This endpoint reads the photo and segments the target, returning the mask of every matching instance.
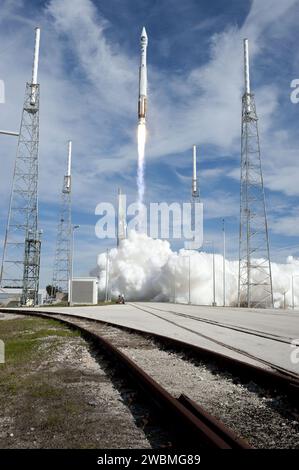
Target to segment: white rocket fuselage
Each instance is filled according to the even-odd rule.
[[[147,51],[148,39],[145,27],[143,27],[140,40],[141,50],[140,64],[139,71],[139,88],[138,111],[138,117],[139,123],[145,123],[147,107]]]

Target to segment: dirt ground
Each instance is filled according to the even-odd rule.
[[[0,320],[0,337],[5,343],[6,362],[0,366],[0,448],[144,448],[168,446],[168,436],[163,436],[149,417],[147,408],[137,396],[136,392],[111,374],[104,360],[95,355],[88,344],[77,331],[71,330],[56,321],[30,317],[12,317]]]

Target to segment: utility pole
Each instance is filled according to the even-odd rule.
[[[294,275],[292,275],[292,308],[294,311]]]
[[[215,251],[214,242],[212,242],[213,254],[213,302],[212,306],[216,306],[216,288],[215,271]]]
[[[126,211],[126,195],[122,193],[121,189],[119,187],[118,192],[118,205],[117,226],[117,247],[119,247],[122,240],[126,239],[127,237],[127,232]]]
[[[251,307],[273,307],[273,293],[268,230],[262,169],[257,116],[254,96],[251,92],[250,86],[248,40],[244,39],[244,72],[245,90],[242,100],[242,124],[241,147],[241,170],[240,193],[240,220],[239,253],[238,300],[238,306]]]
[[[39,271],[41,240],[38,225],[38,158],[39,136],[39,85],[37,81],[40,37],[40,28],[35,29],[35,48],[31,82],[26,83],[25,97],[20,128],[18,135],[18,142],[9,207],[4,243],[0,277],[0,284],[2,288],[18,288],[22,290],[21,305],[36,305],[39,285]],[[16,132],[2,131],[2,133],[17,136]]]
[[[212,247],[212,269],[213,287],[213,297],[212,306],[217,306],[216,299],[216,276],[215,257],[215,249],[214,240],[205,240],[204,244],[210,244]]]
[[[105,292],[105,302],[108,302],[109,300],[109,274],[110,266],[109,253],[109,249],[107,249],[106,252],[106,275]]]
[[[293,311],[295,308],[295,299],[294,284],[294,278],[299,277],[299,275],[292,275],[292,307]]]

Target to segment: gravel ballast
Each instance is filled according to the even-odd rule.
[[[177,397],[183,392],[213,415],[222,421],[239,436],[247,440],[255,448],[299,448],[299,412],[288,401],[287,397],[261,387],[253,381],[244,383],[238,378],[206,361],[196,361],[185,358],[182,353],[170,352],[165,350],[153,340],[139,334],[125,331],[112,326],[85,320],[71,318],[71,321],[85,327],[107,339],[133,360],[152,377],[172,394]]]

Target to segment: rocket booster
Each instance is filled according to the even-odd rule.
[[[147,107],[147,51],[148,39],[145,27],[143,27],[140,40],[141,50],[140,62],[139,73],[139,87],[138,110],[138,117],[139,123],[145,123]]]

